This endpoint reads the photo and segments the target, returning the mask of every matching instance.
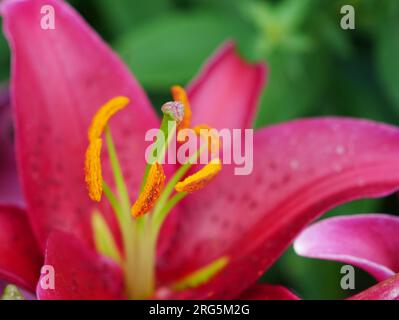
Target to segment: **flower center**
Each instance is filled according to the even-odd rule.
[[[125,97],[116,97],[101,107],[94,117],[88,133],[89,145],[86,152],[85,173],[89,196],[93,201],[100,202],[104,193],[116,216],[122,237],[123,248],[120,250],[108,225],[101,213],[97,210],[93,213],[92,224],[95,245],[98,252],[110,258],[120,265],[125,275],[125,284],[127,296],[131,299],[145,299],[154,297],[156,286],[156,246],[161,228],[168,215],[175,206],[190,193],[200,190],[207,186],[221,170],[221,162],[219,158],[215,158],[193,175],[185,177],[194,162],[205,152],[210,152],[209,143],[218,146],[213,136],[211,141],[205,141],[193,156],[177,170],[175,174],[167,181],[162,165],[168,147],[171,141],[176,138],[175,131],[190,128],[191,111],[186,93],[182,87],[175,86],[171,89],[174,101],[164,104],[162,108],[163,118],[157,139],[157,148],[155,154],[155,162],[147,164],[143,177],[142,187],[136,200],[132,206],[112,137],[111,130],[108,124],[113,115],[126,107],[129,103],[129,99]],[[172,290],[182,290],[198,286],[208,281],[224,268],[228,262],[227,257],[222,257],[167,286]],[[115,191],[105,182],[102,176],[101,153],[104,134],[115,185]],[[193,129],[197,134],[205,128],[212,129],[207,126],[202,125]]]

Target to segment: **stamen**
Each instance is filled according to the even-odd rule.
[[[93,200],[99,202],[101,199],[103,188],[103,183],[101,163],[100,155],[101,155],[102,142],[101,137],[110,118],[117,112],[125,107],[129,102],[129,98],[121,96],[112,99],[100,108],[93,118],[91,125],[88,131],[89,146],[86,152],[85,167],[85,178],[89,192],[89,197]]]
[[[190,274],[172,285],[171,288],[176,291],[180,291],[192,288],[195,288],[209,281],[215,276],[223,269],[224,269],[230,260],[226,257],[221,257],[204,267]]]
[[[171,90],[172,94],[174,100],[177,101],[181,102],[184,106],[184,117],[178,128],[178,130],[184,129],[190,127],[191,117],[191,113],[192,115],[190,104],[185,90],[180,86],[175,85],[177,86],[173,86]]]
[[[88,188],[89,196],[93,201],[99,202],[101,199],[103,187],[103,183],[101,163],[101,157],[100,159],[102,144],[102,139],[96,139],[91,141],[88,148],[86,152],[85,165],[85,180]]]
[[[145,185],[142,191],[137,200],[134,204],[131,210],[132,215],[137,218],[149,212],[154,206],[156,202],[160,196],[163,190],[166,178],[164,172],[162,165],[157,162],[155,162],[151,167],[149,171]]]
[[[94,235],[94,241],[97,252],[98,252],[108,257],[116,262],[121,266],[122,259],[114,238],[112,233],[107,223],[99,211],[95,211],[92,216],[92,228]]]
[[[126,97],[120,96],[121,97],[116,97],[112,99],[100,108],[93,118],[88,134],[89,141],[92,141],[101,137],[108,122],[113,115],[127,106],[130,100]]]
[[[207,186],[215,177],[220,171],[222,167],[221,164],[221,160],[218,158],[214,159],[200,170],[194,174],[188,177],[183,181],[176,184],[175,189],[178,192],[183,192],[192,193],[196,191],[200,190]]]
[[[125,274],[126,286],[129,298],[145,298],[152,297],[155,289],[155,259],[156,245],[161,225],[174,206],[190,193],[201,189],[208,185],[221,170],[221,161],[213,153],[213,160],[196,173],[180,181],[187,173],[192,164],[194,159],[198,159],[206,148],[205,144],[201,144],[195,156],[181,167],[165,186],[166,177],[161,163],[171,142],[175,139],[176,129],[190,128],[191,112],[186,92],[180,86],[173,86],[172,93],[175,101],[166,103],[162,107],[163,117],[157,140],[161,142],[156,151],[154,164],[148,163],[145,171],[141,191],[135,203],[131,206],[125,182],[112,139],[110,129],[106,129],[111,117],[128,105],[129,99],[125,97],[116,97],[101,107],[94,117],[88,132],[89,145],[86,152],[85,165],[85,176],[90,198],[100,202],[103,190],[117,216],[122,237],[123,249],[119,249],[110,229],[101,214],[95,213],[92,218],[92,226],[96,248],[98,252],[112,259],[121,265]],[[208,281],[228,263],[227,258],[223,257],[185,277],[171,286],[177,290],[189,287],[196,287]],[[117,194],[103,180],[101,162],[102,136],[105,130],[108,152],[114,177]],[[207,141],[212,151],[219,150],[219,135],[217,131],[205,125],[193,128],[197,134]],[[132,219],[131,216],[138,218],[149,212],[153,213],[140,219]],[[175,189],[177,193],[173,195]]]

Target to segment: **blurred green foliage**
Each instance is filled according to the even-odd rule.
[[[0,35],[0,81],[5,81],[8,79],[9,75],[9,70],[10,58],[8,46],[6,41],[3,35]],[[1,23],[2,19],[0,18]]]
[[[150,90],[167,92],[174,83],[187,83],[195,73],[193,66],[199,66],[216,47],[225,39],[231,37],[244,40],[248,31],[239,27],[231,16],[207,11],[197,11],[185,13],[176,12],[158,17],[152,24],[136,28],[120,38],[115,44],[123,59],[127,61],[143,85]],[[156,43],[156,50],[153,49]],[[206,42],[201,40],[206,38]]]
[[[399,1],[395,0],[262,0],[70,0],[72,4],[122,57],[149,93],[156,106],[169,97],[169,87],[176,83],[185,84],[194,76],[205,59],[226,39],[235,39],[243,55],[249,60],[265,60],[269,68],[268,85],[263,95],[256,123],[257,127],[304,116],[338,115],[368,118],[395,124],[399,122]],[[297,257],[290,249],[264,277],[268,282],[285,284],[293,288],[304,298],[332,299],[345,297],[348,293],[339,289],[340,265],[333,262],[318,261]],[[327,215],[347,214],[367,212],[397,212],[396,198],[381,200],[369,200],[357,201],[334,210]],[[340,26],[340,8],[347,3],[353,5],[356,11],[356,30],[342,30]],[[6,81],[9,75],[9,55],[6,41],[0,37],[0,79]],[[371,279],[359,271],[358,289],[371,284]]]

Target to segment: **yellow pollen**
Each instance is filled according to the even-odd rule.
[[[89,197],[94,201],[100,202],[101,198],[103,185],[101,162],[100,154],[101,156],[102,140],[100,139],[96,139],[91,141],[88,148],[86,152],[85,163],[85,179],[88,189],[89,193]]]
[[[172,95],[174,100],[177,101],[181,102],[184,106],[184,117],[182,121],[178,126],[178,130],[185,129],[190,127],[191,117],[191,109],[187,94],[185,90],[180,86],[175,85],[171,89]]]
[[[196,191],[200,190],[207,186],[215,177],[220,171],[222,169],[221,160],[218,158],[214,159],[200,170],[192,175],[188,177],[183,181],[176,184],[175,189],[178,192],[183,192],[192,193]]]
[[[155,162],[151,167],[149,171],[145,186],[144,186],[143,190],[134,204],[131,210],[132,215],[135,217],[139,217],[149,212],[153,208],[161,194],[163,190],[165,183],[166,178],[164,172],[163,167],[159,163]]]
[[[116,113],[124,108],[128,105],[129,101],[127,97],[120,96],[112,99],[100,108],[93,118],[91,125],[89,129],[88,134],[89,141],[92,141],[101,137],[107,124],[112,116]]]

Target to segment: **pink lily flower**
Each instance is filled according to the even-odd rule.
[[[399,287],[397,283],[399,268],[399,217],[382,214],[364,214],[366,215],[343,216],[330,218],[314,224],[304,230],[294,242],[294,248],[297,254],[305,257],[337,261],[355,266],[364,270],[373,276],[380,284],[374,288],[372,288],[352,297],[358,299],[369,299],[373,297],[389,300],[399,300]],[[384,287],[389,288],[389,290],[379,291]]]
[[[99,205],[89,199],[86,188],[84,168],[88,128],[100,106],[116,97],[128,97],[133,104],[113,117],[110,126],[124,177],[130,196],[138,195],[146,164],[144,135],[147,130],[159,127],[160,122],[141,87],[124,65],[72,8],[59,0],[8,0],[1,3],[5,29],[12,51],[11,99],[14,111],[17,160],[26,206],[26,210],[7,205],[0,205],[0,278],[35,293],[39,299],[123,299],[141,294],[140,288],[149,289],[139,281],[154,267],[153,298],[221,299],[240,298],[258,299],[295,298],[288,290],[280,286],[256,285],[256,281],[277,259],[305,226],[332,207],[359,198],[385,196],[399,190],[399,130],[393,127],[368,121],[339,118],[321,118],[295,121],[257,130],[254,137],[254,169],[252,175],[236,176],[230,166],[226,166],[206,188],[190,195],[175,207],[162,226],[154,256],[136,260],[135,270],[123,267],[124,240],[125,232],[119,227],[114,211],[104,197]],[[206,64],[199,75],[187,88],[194,125],[206,124],[214,128],[250,128],[256,113],[256,105],[264,83],[266,70],[262,64],[251,65],[241,59],[232,43],[226,43]],[[100,212],[115,239],[122,256],[110,257],[99,252],[92,225],[93,210]],[[55,271],[55,288],[45,289],[38,278],[42,264],[53,266]],[[42,5],[52,5],[55,13],[55,29],[43,30],[40,23]],[[370,298],[383,298],[399,285],[399,278],[392,278],[393,287],[377,285]],[[103,161],[104,179],[112,182],[113,173],[107,161]],[[223,264],[215,273],[206,268],[221,260]],[[165,166],[166,176],[172,176],[177,170],[172,166]],[[195,275],[198,270],[208,272],[201,282]],[[146,249],[145,233],[137,241]]]

